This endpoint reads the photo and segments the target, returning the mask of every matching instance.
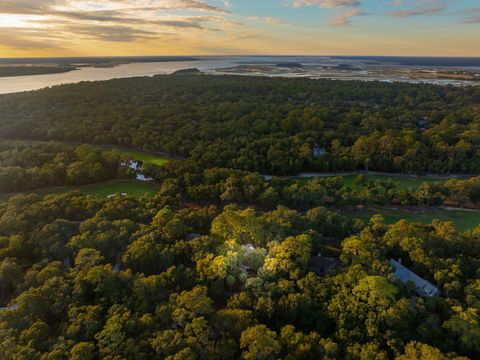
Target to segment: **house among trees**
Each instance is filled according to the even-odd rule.
[[[19,307],[19,305],[17,304],[13,304],[8,307],[0,307],[0,313],[4,312],[5,311],[13,311],[18,309]]]
[[[340,263],[338,259],[329,257],[323,257],[320,253],[316,256],[312,256],[310,260],[310,269],[318,275],[323,275],[329,272],[331,272],[335,270],[339,267]]]
[[[406,285],[410,282],[414,284],[416,293],[420,296],[437,297],[440,293],[439,289],[432,284],[426,280],[420,277],[397,261],[392,259],[389,262],[391,266],[395,269],[394,276],[396,279]]]
[[[327,152],[325,148],[322,148],[318,146],[314,146],[312,150],[312,154],[314,158],[317,158],[322,156],[326,154]]]
[[[185,238],[187,241],[191,241],[197,238],[201,237],[201,234],[194,232],[190,233],[185,236]]]
[[[425,131],[426,129],[426,127],[429,123],[429,118],[427,117],[422,117],[421,119],[417,120],[417,126],[420,130],[421,131]]]

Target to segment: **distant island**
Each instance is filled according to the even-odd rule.
[[[304,66],[300,63],[290,62],[282,62],[284,63],[279,63],[274,66],[280,67],[293,68],[301,68]]]
[[[124,56],[126,57],[119,56],[114,57],[72,57],[28,58],[0,58],[0,64],[31,65],[44,65],[48,64],[69,65],[73,64],[84,65],[90,65],[117,64],[152,62],[166,62],[189,61],[196,61],[200,58],[184,56]]]
[[[170,56],[156,56],[142,57],[88,57],[42,58],[0,58],[0,78],[5,77],[26,76],[52,74],[65,73],[87,67],[104,68],[112,68],[121,65],[133,63],[162,62],[172,62],[195,61],[200,59],[194,57]]]
[[[179,75],[196,74],[201,73],[201,71],[197,68],[189,68],[185,69],[181,69],[176,71],[171,74],[173,75]]]
[[[38,75],[53,74],[70,72],[79,69],[74,66],[2,66],[0,69],[0,77],[8,77],[25,76]]]

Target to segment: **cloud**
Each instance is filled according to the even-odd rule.
[[[329,25],[336,26],[343,26],[348,25],[353,17],[367,15],[367,14],[360,10],[361,3],[360,0],[290,0],[287,5],[295,8],[302,7],[311,6],[315,6],[323,8],[336,9],[351,8],[351,10],[338,14],[333,16],[329,22]]]
[[[93,9],[104,8],[115,6],[126,9],[140,9],[152,11],[171,10],[192,10],[210,12],[222,13],[226,14],[230,12],[222,7],[213,6],[202,0],[157,0],[153,1],[147,0],[109,0],[105,1],[96,0],[87,2],[91,4]],[[65,7],[68,11],[83,8],[84,1],[76,0],[0,0],[0,13],[7,14],[39,14],[48,15],[57,8],[61,7]]]
[[[425,15],[434,15],[442,13],[449,8],[446,2],[442,0],[416,0],[414,4],[410,5],[410,7],[404,10],[397,10],[388,12],[387,15],[394,17],[398,17],[402,18],[407,17]],[[404,1],[394,1],[393,5],[404,5]]]
[[[473,16],[463,19],[461,22],[465,24],[473,24],[480,23],[480,15],[477,15]]]
[[[17,14],[42,15],[47,13],[52,7],[67,4],[64,0],[24,0],[2,0],[0,3],[0,13],[5,14]]]
[[[0,32],[0,44],[7,47],[25,50],[57,50],[63,48],[60,43],[61,41],[57,35],[53,33],[39,33],[31,29],[25,28],[3,28]]]
[[[5,28],[11,24],[18,28],[31,25],[30,29],[25,29],[15,37],[15,41],[9,40],[8,36],[4,35],[0,37],[0,45],[12,48],[23,49],[29,46],[36,47],[39,41],[44,38],[44,44],[48,42],[47,35],[55,31],[66,41],[74,37],[84,37],[106,42],[132,42],[140,40],[163,39],[167,33],[180,34],[189,31],[185,36],[192,36],[192,31],[217,31],[228,26],[232,27],[240,23],[225,18],[231,12],[225,8],[211,5],[203,0],[42,0],[0,0],[0,16],[7,19],[4,25],[0,22],[0,33],[5,34]]]
[[[461,20],[461,23],[468,24],[473,24],[480,23],[480,7],[475,7],[477,8],[473,8],[467,9],[461,13],[464,15],[468,15],[467,17]]]
[[[155,32],[151,32],[123,26],[113,26],[91,25],[87,26],[77,25],[67,25],[62,28],[62,30],[75,33],[78,36],[83,36],[88,38],[111,42],[129,42],[141,40],[147,40],[153,37],[157,38],[159,34]]]
[[[254,16],[252,17],[247,17],[246,20],[251,21],[260,21],[268,24],[275,25],[282,24],[286,24],[288,23],[279,18],[271,17],[262,17]]]
[[[362,16],[364,16],[368,14],[358,9],[354,9],[349,11],[348,11],[337,16],[334,16],[329,23],[330,25],[335,26],[344,26],[348,25],[353,17]]]
[[[295,7],[316,6],[324,8],[335,8],[349,6],[360,6],[360,0],[291,0],[289,3],[290,6]]]

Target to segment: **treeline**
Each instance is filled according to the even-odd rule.
[[[275,177],[270,180],[259,174],[234,169],[216,168],[204,169],[191,161],[180,161],[157,167],[145,165],[142,169],[146,175],[156,179],[162,184],[161,191],[174,193],[184,201],[208,204],[214,203],[220,205],[235,203],[260,206],[261,208],[272,209],[279,204],[298,209],[305,209],[316,206],[333,206],[339,208],[360,205],[388,205],[424,207],[446,205],[476,208],[480,206],[480,176],[467,179],[451,179],[445,182],[425,182],[417,188],[401,189],[395,179],[369,179],[361,174],[354,179],[354,187],[347,186],[341,177],[337,176],[306,179],[294,179]]]
[[[0,77],[30,76],[33,75],[54,74],[68,72],[73,71],[78,69],[73,66],[0,66]]]
[[[0,136],[8,138],[72,141],[96,144],[114,144],[170,153],[192,158],[207,167],[227,167],[264,173],[287,174],[310,170],[324,171],[366,169],[391,172],[420,173],[480,173],[480,87],[446,87],[417,84],[267,78],[193,75],[126,79],[61,86],[35,92],[0,96]]]
[[[271,211],[258,213],[252,208],[230,205],[224,208],[213,206],[182,206],[177,192],[165,188],[156,197],[140,200],[120,196],[109,199],[82,196],[78,193],[45,196],[19,195],[0,205],[0,306],[7,306],[0,313],[0,354],[7,359],[175,359],[417,359],[477,359],[480,355],[479,313],[480,309],[480,227],[462,235],[449,223],[437,222],[431,225],[417,225],[401,222],[387,227],[379,215],[361,230],[345,219],[332,227],[332,217],[339,217],[322,208],[312,208],[302,213],[281,206]],[[412,288],[395,281],[389,258],[401,258],[405,265],[440,288],[441,296],[437,298],[418,298]],[[343,240],[339,268],[332,273],[317,275],[310,265],[311,256],[328,248],[328,235]]]
[[[221,168],[211,168],[207,169],[195,162],[181,160],[161,167],[146,163],[141,170],[145,176],[153,178],[162,184],[163,189],[170,188],[185,200],[200,203],[228,204],[232,203],[251,204],[271,209],[279,204],[299,209],[315,206],[334,206],[340,208],[347,206],[366,205],[436,206],[445,204],[463,207],[478,207],[480,203],[480,177],[473,177],[469,179],[451,179],[446,182],[426,182],[417,188],[401,189],[393,179],[378,180],[359,175],[354,181],[354,187],[347,187],[341,177],[319,177],[308,180],[282,178],[276,177],[268,179],[259,174],[240,170]],[[134,171],[122,165],[124,157],[119,150],[99,150],[87,145],[71,146],[58,143],[5,142],[0,145],[0,193],[16,192],[55,186],[64,186],[92,184],[118,178],[130,178],[134,176]]]
[[[118,150],[104,151],[95,149],[88,145],[82,145],[74,147],[57,143],[35,144],[20,142],[3,141],[0,145],[0,193],[16,192],[53,186],[74,185],[82,185],[100,182],[120,177],[130,177],[134,174],[121,165],[121,154]]]

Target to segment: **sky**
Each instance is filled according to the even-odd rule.
[[[0,0],[0,57],[166,55],[375,55],[409,56],[480,56],[480,0],[103,0]]]

